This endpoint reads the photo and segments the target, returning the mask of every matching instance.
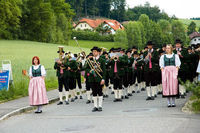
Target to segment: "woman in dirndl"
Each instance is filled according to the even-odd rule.
[[[40,64],[40,62],[39,57],[35,56],[32,59],[32,66],[30,67],[29,74],[30,81],[29,84],[29,102],[31,106],[37,106],[37,111],[36,109],[35,113],[42,113],[42,109],[41,111],[42,105],[48,104],[48,100],[46,90],[45,84],[45,80],[46,72],[44,66]]]
[[[178,71],[180,67],[181,63],[178,55],[173,53],[173,48],[171,44],[168,44],[166,47],[166,54],[162,55],[160,59],[160,65],[162,76],[162,81],[163,93],[163,97],[167,97],[168,105],[168,107],[175,107],[175,99],[178,95],[179,94],[178,87]]]

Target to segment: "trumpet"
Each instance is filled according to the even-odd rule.
[[[86,62],[87,62],[92,72],[93,70],[101,79],[102,77],[103,76],[99,73],[102,71],[99,65],[99,63],[98,65],[96,61],[91,61],[91,59],[87,58],[86,58]],[[77,45],[81,51],[82,54],[85,58],[86,56],[86,54],[82,49],[79,44],[76,38],[77,37],[73,37],[73,38],[75,41]]]

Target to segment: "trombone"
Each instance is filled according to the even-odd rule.
[[[102,78],[101,74],[98,72],[103,70],[100,69],[98,71],[97,68],[95,68],[92,62],[89,58],[86,58],[86,61],[92,71],[93,69],[99,77]],[[76,38],[77,37],[72,38],[74,39],[77,45],[81,51],[82,55],[85,57],[86,57],[86,53],[83,51],[78,42]],[[96,61],[96,59],[95,62],[94,62],[99,69],[100,67],[99,65]]]

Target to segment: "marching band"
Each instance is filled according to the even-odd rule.
[[[125,99],[129,99],[135,93],[139,93],[146,90],[147,96],[146,100],[155,100],[158,94],[162,94],[163,97],[167,97],[167,107],[175,107],[175,98],[185,98],[187,92],[183,84],[188,80],[192,82],[196,80],[197,74],[196,72],[199,60],[199,45],[193,49],[193,47],[183,48],[181,40],[177,39],[174,47],[168,44],[164,44],[160,49],[155,47],[153,41],[148,41],[146,47],[140,51],[135,47],[130,48],[126,50],[121,48],[111,48],[108,52],[105,48],[93,47],[88,55],[81,49],[76,38],[74,38],[82,52],[78,54],[73,54],[69,52],[65,52],[61,46],[58,51],[59,57],[55,62],[54,67],[57,71],[59,96],[60,100],[57,105],[63,104],[63,97],[62,92],[65,87],[65,104],[69,105],[69,101],[74,102],[77,98],[77,90],[81,100],[84,91],[81,82],[84,78],[85,86],[85,90],[87,98],[86,104],[89,104],[93,102],[94,106],[92,110],[94,112],[103,110],[103,98],[109,97],[108,90],[111,89],[114,96],[113,102],[121,102]]]

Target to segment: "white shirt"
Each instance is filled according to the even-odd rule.
[[[199,59],[198,68],[197,66],[197,71],[195,72],[200,73],[200,61]]]
[[[166,55],[167,58],[172,58],[174,54],[175,53],[171,54],[165,54],[160,57],[159,63],[160,67],[160,68],[164,68],[165,67],[164,64],[164,55]],[[180,68],[181,62],[179,57],[176,53],[175,55],[175,66]]]
[[[32,76],[32,66],[33,66],[34,71],[35,70],[38,69],[40,65],[32,65],[30,68],[29,71],[29,76],[33,77]],[[42,76],[46,76],[46,71],[43,65],[41,65],[41,74]]]

